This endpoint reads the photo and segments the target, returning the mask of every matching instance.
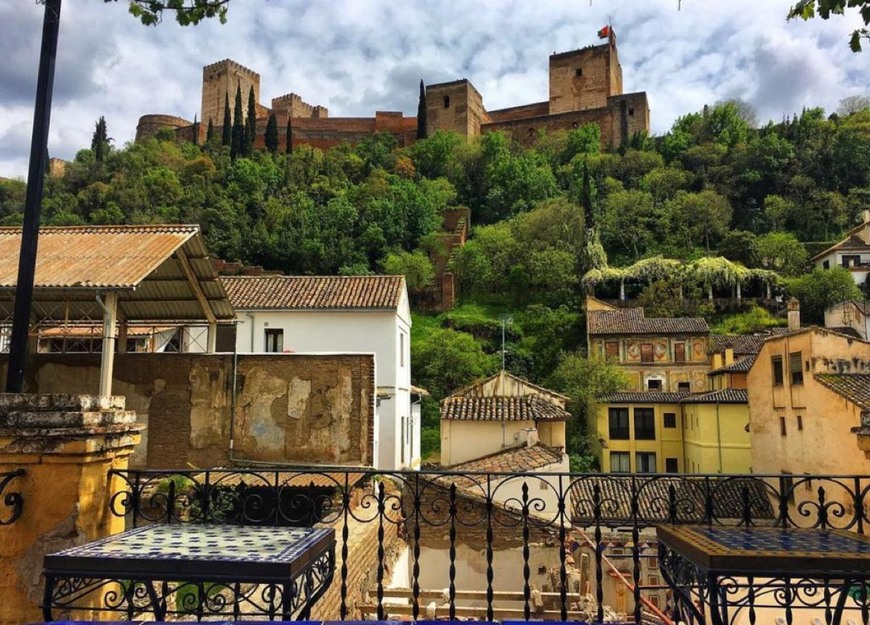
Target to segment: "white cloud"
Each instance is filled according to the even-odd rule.
[[[762,122],[814,105],[833,110],[843,96],[866,92],[870,79],[869,53],[853,54],[847,48],[848,33],[860,23],[856,14],[828,21],[786,22],[784,17],[791,0],[683,0],[679,12],[676,0],[576,0],[421,2],[398,3],[387,0],[334,0],[326,3],[297,0],[231,0],[228,24],[208,23],[182,29],[168,19],[156,28],[145,28],[126,13],[126,2],[106,3],[95,0],[64,0],[50,147],[51,155],[69,158],[89,144],[95,120],[105,114],[110,133],[119,145],[133,138],[138,117],[147,113],[166,113],[191,118],[199,109],[202,66],[229,57],[261,73],[261,99],[266,105],[272,97],[294,91],[310,102],[329,107],[331,116],[371,116],[376,109],[415,114],[418,79],[431,83],[466,77],[479,89],[488,108],[495,109],[547,99],[547,55],[596,43],[595,32],[611,18],[617,33],[626,91],[647,91],[651,103],[653,132],[664,133],[678,116],[726,98],[741,97],[756,105]],[[22,176],[26,171],[43,6],[19,0],[0,0],[0,52],[5,60],[0,69],[0,176]]]

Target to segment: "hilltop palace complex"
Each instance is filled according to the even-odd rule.
[[[469,138],[492,131],[504,131],[525,145],[534,142],[540,132],[577,128],[590,122],[599,125],[603,147],[620,147],[635,134],[649,132],[649,109],[646,92],[624,93],[622,70],[619,62],[615,34],[610,28],[606,43],[551,55],[549,59],[549,99],[498,110],[486,110],[480,93],[468,79],[430,85],[425,89],[427,137],[439,130],[452,131]],[[225,103],[229,100],[231,116],[236,93],[239,88],[245,103],[252,88],[255,96],[257,114],[255,147],[263,147],[267,120],[273,112],[278,121],[280,149],[285,149],[286,127],[290,122],[292,146],[309,145],[324,149],[346,142],[355,142],[373,133],[390,133],[396,138],[399,146],[408,146],[417,139],[417,117],[405,117],[402,112],[376,111],[373,117],[331,117],[325,107],[304,102],[299,95],[292,93],[272,98],[269,108],[260,103],[260,75],[254,71],[228,59],[203,67],[201,111],[198,124],[172,115],[150,114],[141,117],[137,127],[136,140],[152,136],[163,130],[174,132],[178,140],[204,141],[209,123],[218,137],[223,124]]]

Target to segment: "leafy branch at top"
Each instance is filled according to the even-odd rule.
[[[801,0],[792,6],[788,14],[788,19],[799,18],[806,20],[819,16],[823,19],[828,19],[833,15],[843,15],[846,8],[857,8],[866,27],[853,30],[850,39],[850,48],[855,52],[862,51],[861,38],[870,41],[870,0]]]
[[[158,25],[162,20],[163,11],[173,11],[177,22],[183,26],[194,25],[205,19],[217,17],[221,23],[226,23],[227,10],[230,0],[129,0],[129,12],[145,25]],[[110,2],[119,0],[104,0],[104,2]]]

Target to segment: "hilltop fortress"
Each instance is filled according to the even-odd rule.
[[[426,88],[427,136],[439,130],[452,131],[471,138],[487,132],[503,131],[524,144],[532,144],[541,130],[552,131],[576,128],[588,123],[596,123],[601,131],[602,146],[621,147],[634,133],[649,132],[649,107],[645,92],[623,93],[623,76],[618,57],[615,35],[611,27],[606,44],[550,55],[549,60],[549,100],[491,111],[485,109],[482,96],[468,79],[430,85]],[[416,140],[418,118],[404,116],[402,112],[376,111],[373,117],[330,117],[325,107],[304,102],[299,95],[292,93],[273,98],[269,107],[260,104],[260,74],[228,59],[203,67],[201,112],[198,124],[172,115],[152,114],[142,116],[137,127],[136,140],[152,136],[163,129],[174,132],[178,140],[203,142],[210,121],[216,136],[220,136],[226,98],[230,99],[231,115],[237,87],[241,88],[244,103],[252,87],[257,104],[257,134],[254,147],[263,147],[265,130],[269,114],[274,113],[278,121],[280,149],[285,149],[287,121],[291,118],[293,146],[308,145],[326,149],[344,142],[355,142],[373,133],[382,132],[393,134],[400,146],[408,146]]]

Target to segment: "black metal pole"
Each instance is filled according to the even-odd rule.
[[[15,299],[6,392],[21,392],[23,384],[34,283],[41,205],[47,160],[47,149],[53,86],[60,17],[61,0],[45,0],[45,7],[40,58],[38,74],[23,226]]]

